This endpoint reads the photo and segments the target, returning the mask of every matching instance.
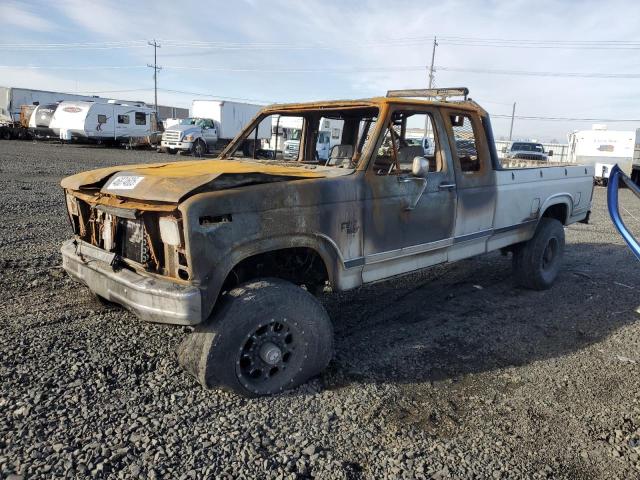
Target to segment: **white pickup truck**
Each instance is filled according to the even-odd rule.
[[[573,165],[507,169],[499,161],[488,114],[472,100],[450,101],[447,95],[468,93],[464,90],[392,91],[384,98],[267,106],[227,147],[216,160],[113,167],[77,174],[62,180],[74,237],[61,247],[65,271],[100,296],[129,308],[145,321],[197,326],[180,347],[178,361],[206,387],[221,386],[244,395],[270,394],[300,384],[324,369],[332,357],[332,326],[326,311],[313,295],[329,290],[345,290],[435,265],[498,250],[512,253],[515,283],[530,289],[549,289],[559,273],[565,245],[564,226],[589,220],[593,187],[593,167]],[[256,136],[262,122],[270,126],[273,115],[294,115],[304,118],[297,161],[283,161],[282,156],[262,161],[257,150],[247,153],[242,144]],[[340,140],[327,161],[317,159],[316,140],[322,116],[343,120]],[[434,146],[431,155],[407,138],[407,124],[431,125]],[[415,96],[443,97],[439,100],[416,100]]]

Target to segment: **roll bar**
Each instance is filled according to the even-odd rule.
[[[625,175],[617,164],[611,170],[608,181],[607,196],[608,210],[614,225],[637,258],[640,260],[640,244],[628,230],[619,214],[619,210],[618,195],[620,180],[633,192],[636,197],[640,199],[640,188],[626,175]]]

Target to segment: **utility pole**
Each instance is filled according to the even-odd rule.
[[[510,129],[509,140],[510,142],[512,139],[513,128],[515,115],[516,106],[516,102],[514,102],[513,105],[512,112]]]
[[[434,36],[432,52],[430,68],[429,69],[429,74],[428,79],[429,77],[428,87],[430,90],[433,86],[434,72],[434,65],[436,49],[438,45],[436,36]],[[427,114],[425,117],[425,137],[431,129],[430,117]]]
[[[157,43],[154,38],[153,42],[148,42],[149,45],[154,47],[154,65],[147,64],[147,66],[154,69],[154,92],[155,106],[156,116],[159,116],[158,111],[157,88],[157,77],[158,71],[163,68],[157,65],[157,48],[161,48],[161,45]]]
[[[433,85],[434,73],[434,64],[436,48],[438,46],[437,39],[434,35],[433,47],[432,50],[431,62],[429,70],[429,79],[428,88],[431,89]]]

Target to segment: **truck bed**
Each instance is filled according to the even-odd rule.
[[[512,228],[518,225],[535,227],[538,215],[546,210],[548,205],[561,200],[565,213],[565,224],[584,220],[588,214],[593,188],[593,166],[573,165],[553,166],[547,165],[543,167],[533,167],[499,170],[495,171],[496,181],[496,202],[494,222],[494,231],[503,233],[494,236],[490,249],[498,248],[527,239],[529,232],[527,228]]]

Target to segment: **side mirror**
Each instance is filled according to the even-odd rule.
[[[550,157],[551,156],[553,156],[553,152],[554,154],[553,150],[550,150],[547,155]]]
[[[413,158],[412,170],[412,174],[417,177],[422,178],[426,178],[428,174],[429,168],[429,162],[425,157],[421,156],[417,156]]]

